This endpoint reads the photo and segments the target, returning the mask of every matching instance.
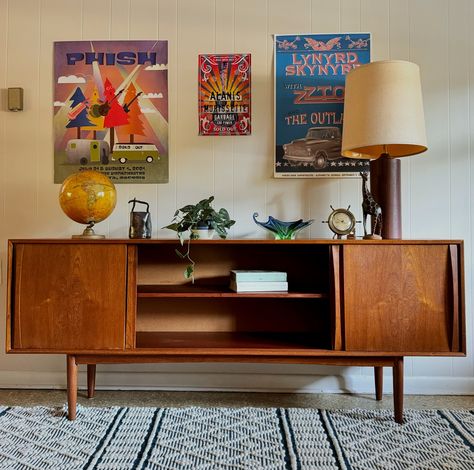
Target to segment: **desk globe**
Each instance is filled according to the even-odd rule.
[[[116,204],[116,190],[114,185],[107,176],[102,173],[90,170],[76,172],[66,178],[61,187],[59,197],[59,203],[66,216],[79,223],[88,225],[81,235],[73,235],[72,238],[86,238],[90,239],[105,238],[105,236],[96,234],[92,228],[95,224],[107,218],[112,212]]]

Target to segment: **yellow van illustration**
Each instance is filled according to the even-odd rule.
[[[118,161],[121,163],[126,163],[127,161],[136,162],[146,162],[150,163],[160,159],[159,151],[154,144],[144,143],[118,143],[114,145],[111,157],[113,161]]]
[[[108,142],[101,140],[77,139],[72,139],[67,142],[66,153],[68,163],[85,165],[91,163],[109,164],[109,160],[110,148]]]

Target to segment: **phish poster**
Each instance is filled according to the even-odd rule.
[[[62,183],[67,176],[82,169],[96,170],[104,173],[115,183],[168,183],[168,41],[149,41],[71,41],[54,43],[54,153],[55,183]]]
[[[199,60],[199,134],[204,136],[247,135],[251,133],[250,72],[251,54],[201,54]]]
[[[369,161],[350,159],[341,156],[345,76],[354,68],[370,62],[371,37],[369,33],[339,33],[331,34],[276,35],[274,44],[275,84],[275,155],[274,176],[282,178],[333,177],[352,177],[359,176],[359,172],[369,170]]]

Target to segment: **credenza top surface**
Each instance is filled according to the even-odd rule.
[[[285,240],[266,239],[228,238],[226,239],[198,240],[192,240],[192,244],[210,244],[219,245],[223,244],[248,245],[260,244],[269,245],[273,244],[314,245],[356,245],[360,244],[365,245],[418,245],[457,244],[462,245],[464,240],[456,240],[438,239],[428,240],[424,239],[370,240],[358,239],[354,240],[338,239],[307,239]],[[163,239],[165,238],[143,239],[122,239],[116,238],[94,239],[51,238],[52,239],[10,239],[8,243],[15,244],[20,244],[24,243],[33,244],[37,243],[66,244],[112,244],[145,245],[174,244],[179,243],[178,238]]]

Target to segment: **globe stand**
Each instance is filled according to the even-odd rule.
[[[92,227],[96,224],[94,222],[90,222],[81,235],[72,235],[73,240],[74,239],[104,239],[106,235],[100,235],[95,233]]]

